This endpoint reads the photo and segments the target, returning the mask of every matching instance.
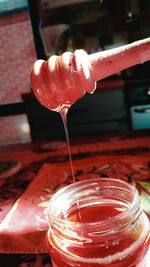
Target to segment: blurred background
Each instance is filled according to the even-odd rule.
[[[150,0],[33,0],[0,0],[0,109],[0,145],[16,143],[24,143],[32,141],[40,141],[65,137],[62,121],[59,114],[47,110],[37,102],[32,92],[30,81],[30,74],[34,61],[38,58],[46,59],[53,54],[61,54],[65,51],[73,51],[78,48],[83,48],[89,53],[94,53],[127,44],[140,39],[146,38],[150,36]],[[92,95],[87,95],[75,103],[69,110],[68,119],[69,132],[70,136],[128,131],[141,129],[150,128],[150,61],[130,68],[98,82],[96,92]]]

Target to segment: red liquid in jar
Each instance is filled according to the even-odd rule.
[[[54,267],[84,266],[87,267],[95,266],[104,267],[148,267],[150,266],[150,256],[148,256],[148,249],[150,245],[149,223],[147,218],[145,214],[142,214],[143,218],[134,232],[134,227],[130,226],[115,233],[110,234],[104,233],[98,240],[94,239],[90,242],[85,242],[81,240],[81,244],[77,244],[71,240],[66,242],[65,238],[58,235],[58,237],[54,235],[49,232],[48,240],[49,240],[48,246],[49,252],[52,258],[53,264]],[[97,205],[80,208],[80,215],[84,224],[89,223],[97,223],[104,220],[108,220],[113,217],[124,211],[125,207],[120,205]],[[79,213],[77,209],[76,211],[69,215],[66,221],[76,222],[80,222]],[[89,233],[89,240],[90,238],[90,229],[86,228],[85,235]],[[80,235],[81,228],[78,233]]]

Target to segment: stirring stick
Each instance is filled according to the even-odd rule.
[[[89,55],[88,57],[89,61],[89,66],[93,80],[97,81],[107,77],[116,73],[120,71],[128,68],[135,65],[144,63],[146,61],[150,60],[150,38],[147,38],[142,40],[134,42],[130,44],[126,45],[116,48],[104,51]]]

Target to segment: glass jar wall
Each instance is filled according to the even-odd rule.
[[[62,189],[55,194],[50,201],[48,207],[48,219],[50,227],[48,234],[48,247],[54,267],[84,266],[89,267],[94,266],[129,267],[133,266],[140,267],[147,267],[150,260],[150,256],[148,251],[150,243],[150,230],[149,221],[146,215],[141,208],[139,196],[137,190],[129,184],[123,181],[114,179],[107,179],[97,179],[87,180],[70,185]]]

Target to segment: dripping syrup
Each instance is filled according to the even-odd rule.
[[[81,216],[79,208],[79,202],[78,195],[76,190],[76,186],[75,182],[76,183],[74,171],[72,159],[70,145],[68,130],[67,121],[67,117],[68,109],[70,108],[63,108],[60,112],[61,117],[63,122],[65,132],[67,147],[68,151],[69,159],[71,170],[73,181],[73,182],[75,186],[75,190],[77,205],[79,219],[81,220]]]

